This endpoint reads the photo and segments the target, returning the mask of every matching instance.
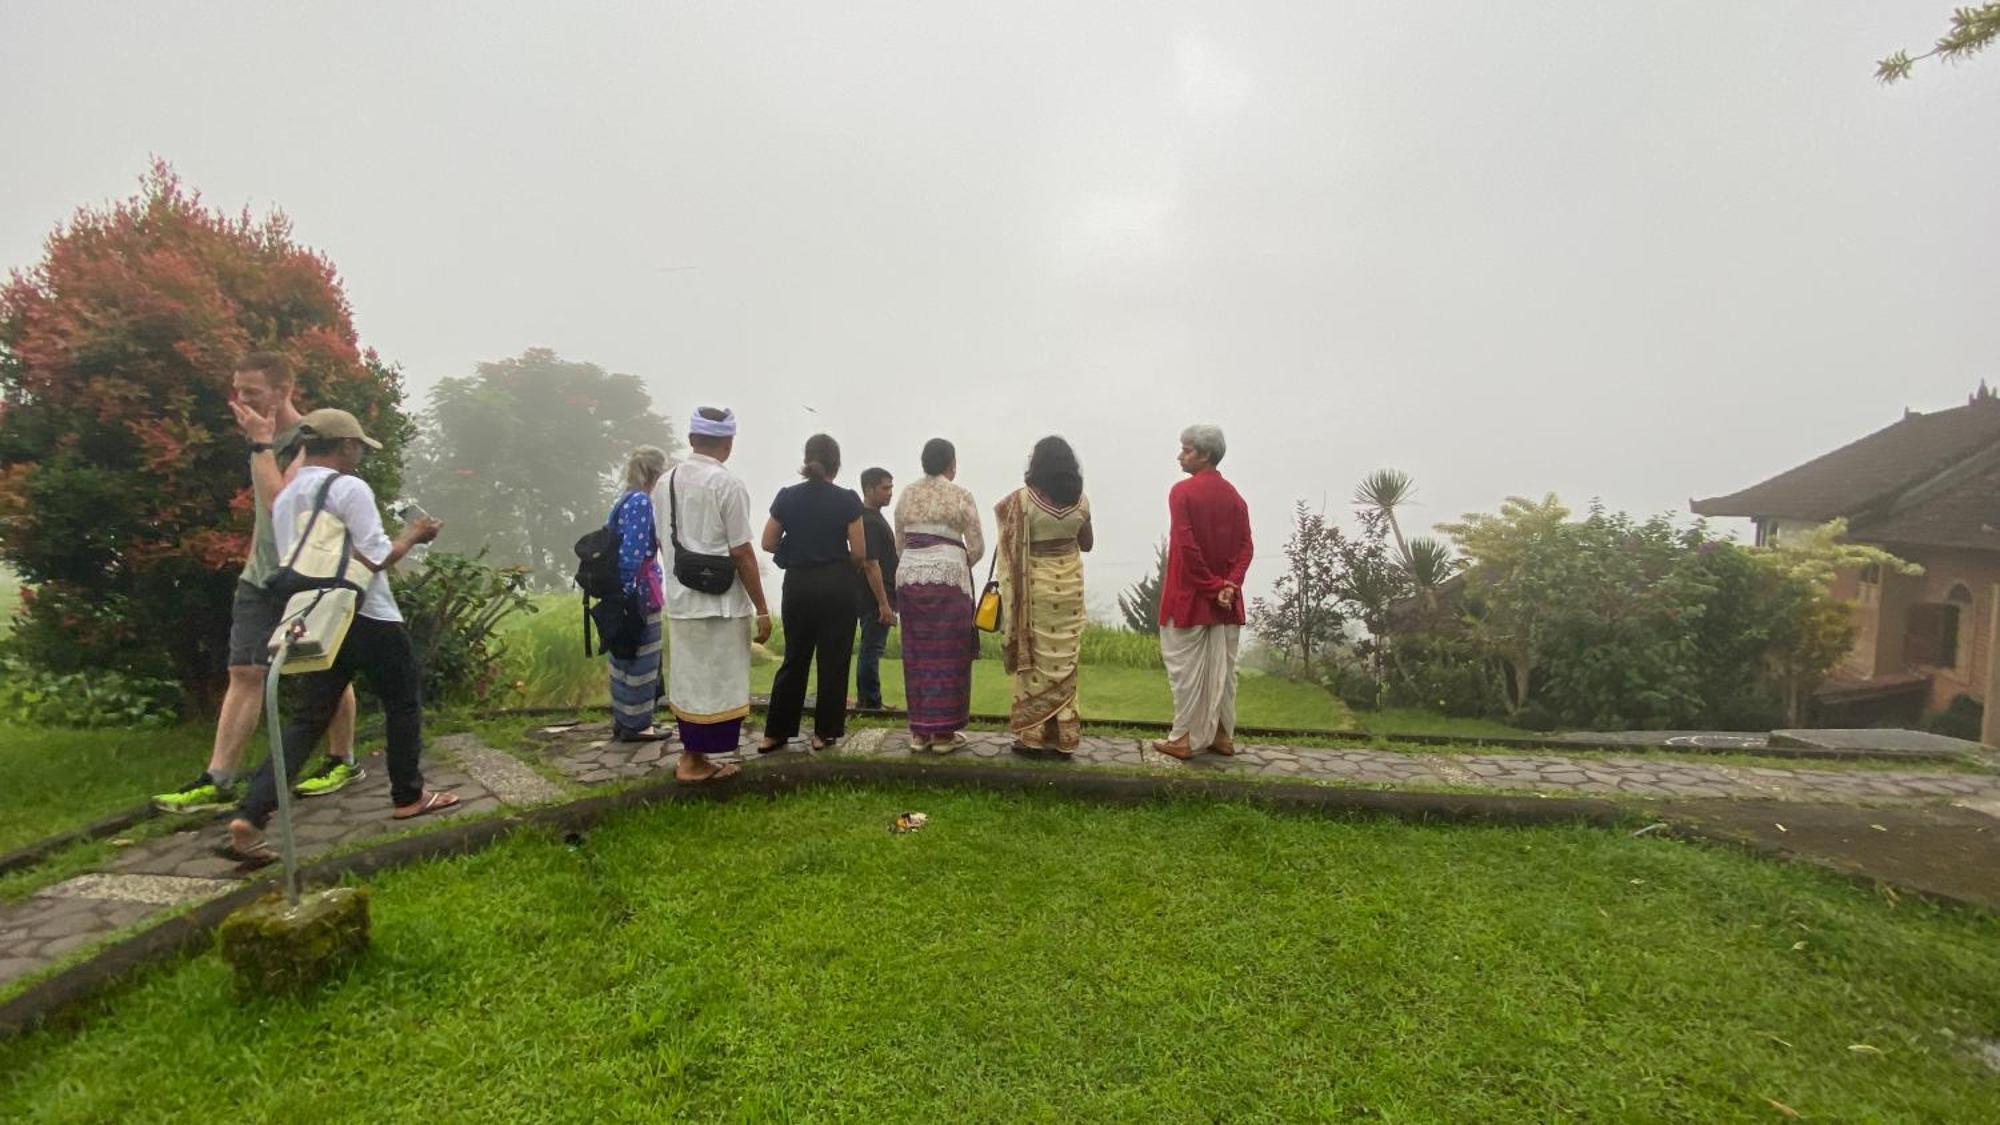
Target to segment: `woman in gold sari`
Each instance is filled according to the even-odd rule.
[[[1011,727],[1016,752],[1034,756],[1051,749],[1066,757],[1079,744],[1078,665],[1085,618],[1081,553],[1092,549],[1094,537],[1077,456],[1064,438],[1050,435],[1035,444],[1023,486],[995,505],[999,531],[998,565],[1002,598],[1003,664],[1012,677]]]

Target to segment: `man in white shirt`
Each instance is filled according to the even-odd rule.
[[[663,537],[665,610],[669,644],[668,702],[678,722],[682,749],[676,770],[678,780],[694,782],[723,779],[737,772],[738,766],[709,762],[708,755],[731,753],[740,747],[742,722],[748,713],[751,645],[769,640],[772,626],[752,541],[748,488],[723,465],[732,453],[737,420],[727,408],[703,407],[696,411],[689,424],[690,457],[668,473],[656,489],[655,512],[667,515],[668,535]],[[713,595],[689,588],[675,578],[674,558],[682,549],[693,555],[727,556],[736,566],[736,581],[723,593]]]
[[[298,706],[284,732],[283,744],[288,776],[300,766],[330,721],[356,673],[366,677],[383,702],[387,728],[387,761],[395,819],[405,819],[456,805],[456,794],[425,790],[419,764],[421,749],[420,676],[409,637],[387,581],[387,570],[416,545],[434,540],[442,524],[429,516],[412,521],[394,541],[385,532],[372,489],[355,473],[369,451],[382,448],[346,410],[322,409],[305,414],[298,423],[304,446],[301,467],[272,503],[273,532],[282,556],[325,493],[324,510],[342,520],[352,537],[355,560],[371,572],[352,624],[330,669],[301,676]],[[260,835],[277,803],[272,765],[268,761],[256,772],[220,852],[243,863],[262,865],[277,857]]]

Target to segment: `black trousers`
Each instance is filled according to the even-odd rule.
[[[283,744],[288,779],[296,780],[311,751],[330,724],[342,696],[358,672],[384,702],[391,797],[394,805],[409,805],[422,796],[420,675],[405,625],[356,616],[330,669],[300,676],[294,711],[284,729]],[[277,797],[273,767],[267,760],[254,776],[237,814],[261,829],[275,810]]]
[[[786,571],[780,604],[787,651],[774,679],[764,733],[767,739],[787,740],[799,734],[808,673],[817,665],[814,735],[825,741],[844,736],[846,715],[846,691],[857,622],[854,605],[854,569],[847,563],[835,563]]]

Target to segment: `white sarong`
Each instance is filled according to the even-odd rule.
[[[743,718],[749,711],[752,620],[746,617],[668,618],[669,649],[668,700],[675,717],[685,723],[708,724]]]
[[[1163,625],[1160,633],[1162,653],[1174,700],[1174,719],[1170,739],[1185,739],[1194,750],[1208,749],[1219,735],[1234,738],[1237,658],[1241,629],[1240,625],[1216,625],[1185,628]]]

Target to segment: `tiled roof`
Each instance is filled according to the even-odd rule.
[[[1962,407],[1925,414],[1909,413],[1900,421],[1840,448],[1737,493],[1692,502],[1692,510],[1699,515],[1803,519],[1821,521],[1879,511],[1894,504],[1897,497],[1990,448],[2000,448],[2000,399],[1980,398]],[[1944,500],[1959,490],[1955,487],[1946,494],[1930,498],[1924,506]]]
[[[1881,517],[1851,524],[1849,537],[1870,542],[2000,550],[2000,464],[1972,474],[1946,488],[1938,489],[1935,494],[1898,505]]]

